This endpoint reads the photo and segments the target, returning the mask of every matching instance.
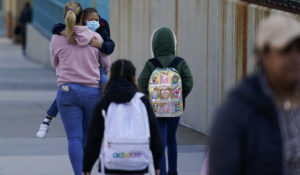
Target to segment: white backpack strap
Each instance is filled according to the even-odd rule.
[[[148,167],[148,174],[151,175],[155,175],[155,174],[154,159],[152,155],[152,150],[150,156],[149,154],[150,158],[149,156],[150,163]]]
[[[155,173],[154,162],[152,161],[149,166],[149,169],[150,175],[155,175]]]
[[[102,162],[100,162],[101,164],[101,174],[104,175],[105,175],[105,170],[104,159],[104,155],[102,155],[102,157],[100,161]]]
[[[105,135],[105,133],[103,136],[102,145],[100,149],[100,157],[101,173],[103,175],[105,175],[105,167],[104,160],[105,162],[104,157],[104,147],[105,141],[104,143],[105,137],[104,139]],[[106,124],[106,120],[107,114],[105,110],[103,108],[102,111],[102,116],[104,120],[104,125]]]
[[[105,170],[104,157],[103,148],[104,144],[103,146],[104,142],[102,142],[102,146],[99,159],[101,168],[101,174],[104,175],[105,175]]]
[[[105,121],[106,118],[106,112],[103,108],[102,110],[101,113],[102,111],[102,115]]]
[[[145,97],[145,94],[140,92],[136,92],[135,97],[135,98],[139,98],[139,99],[143,97],[144,95]]]

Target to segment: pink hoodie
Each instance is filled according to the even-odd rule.
[[[109,57],[103,53],[97,48],[88,45],[93,37],[96,37],[100,42],[104,42],[102,38],[98,33],[89,30],[87,26],[75,26],[75,40],[77,41],[77,45],[70,45],[67,40],[65,36],[53,35],[50,45],[50,55],[52,64],[56,71],[58,85],[66,83],[76,83],[88,86],[95,87],[99,87],[100,75],[99,69],[100,63],[106,72],[109,68],[111,63]]]

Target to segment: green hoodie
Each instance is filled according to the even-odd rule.
[[[165,67],[169,65],[173,60],[176,56],[175,55],[175,46],[176,48],[175,40],[175,36],[172,31],[168,28],[162,27],[164,28],[160,28],[154,33],[152,41],[152,46],[154,57],[158,59],[161,64]],[[185,99],[191,91],[193,86],[193,78],[190,69],[187,64],[185,60],[184,60],[177,65],[176,69],[182,78],[183,96]],[[148,91],[148,84],[150,77],[152,73],[155,69],[154,65],[148,61],[147,61],[139,77],[138,82],[138,87],[142,92],[147,93]]]

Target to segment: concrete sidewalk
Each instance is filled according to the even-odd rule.
[[[49,133],[47,139],[39,139],[35,138],[35,134],[45,114],[45,112],[56,95],[56,79],[54,71],[42,67],[27,60],[21,53],[21,46],[13,44],[9,39],[0,38],[0,139],[0,175],[66,175],[73,174],[67,152],[67,142],[60,116],[52,121]],[[184,175],[199,175],[203,159],[206,154],[206,146],[201,145],[207,143],[207,138],[186,128],[180,127],[178,134],[178,141],[180,145],[178,149],[179,153],[179,174]],[[93,168],[93,174],[97,174],[97,168]]]

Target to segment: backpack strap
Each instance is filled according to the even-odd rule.
[[[176,68],[178,64],[182,62],[183,60],[183,58],[179,57],[175,57],[173,61],[170,63],[168,67]]]
[[[139,99],[143,97],[144,95],[145,97],[145,94],[140,92],[136,92],[135,97]]]
[[[175,57],[171,63],[170,62],[169,66],[166,67],[169,67],[176,68],[178,64],[182,62],[183,60],[183,58],[179,57]],[[153,65],[155,68],[163,68],[164,66],[160,63],[158,59],[154,58],[153,58],[149,60]]]
[[[104,117],[104,122],[106,119],[106,114],[107,114],[105,110],[103,108],[101,112],[102,114],[103,119]]]
[[[163,66],[159,61],[158,59],[154,58],[153,58],[149,60],[155,68],[163,68]]]

